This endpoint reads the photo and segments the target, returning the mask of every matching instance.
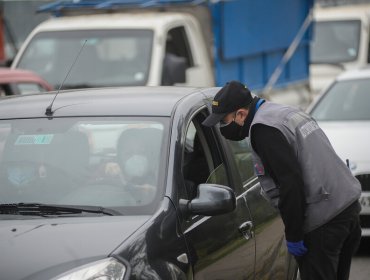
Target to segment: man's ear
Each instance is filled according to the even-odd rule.
[[[239,124],[242,125],[242,123],[244,123],[247,118],[248,114],[248,110],[244,108],[240,108],[237,112],[236,110],[236,119]]]
[[[237,112],[237,117],[238,115],[240,119],[243,123],[245,121],[248,115],[249,111],[249,110],[244,108],[240,108]]]

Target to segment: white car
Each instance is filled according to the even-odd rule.
[[[362,230],[362,236],[366,236],[370,237],[370,135],[370,68],[356,70],[350,70],[338,76],[328,89],[319,96],[307,109],[308,113],[314,117],[326,134],[338,154],[348,165],[352,172],[360,182],[362,186],[362,195],[360,199],[362,210],[360,215]]]

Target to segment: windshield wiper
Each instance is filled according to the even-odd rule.
[[[57,205],[51,204],[29,203],[13,203],[11,204],[0,204],[0,214],[25,215],[36,215],[43,216],[52,215],[75,214],[84,213],[82,212],[101,214],[113,216],[116,215],[121,215],[121,213],[117,211],[110,209],[97,206],[91,206],[69,205]]]

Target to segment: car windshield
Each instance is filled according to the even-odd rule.
[[[50,83],[54,88],[58,88],[64,80],[71,67],[71,70],[62,88],[74,88],[91,87],[145,85],[147,81],[151,57],[151,51],[153,32],[148,30],[86,30],[82,31],[70,31],[42,32],[38,34],[32,39],[16,67],[34,71]]]
[[[70,206],[97,206],[116,210],[123,214],[149,214],[154,212],[160,200],[163,199],[165,170],[166,144],[168,124],[166,118],[98,118],[69,118],[4,120],[0,120],[0,204],[34,203]]]
[[[332,64],[352,61],[357,59],[360,40],[360,30],[361,24],[359,20],[348,20],[344,21],[318,21],[314,23],[312,43],[310,50],[311,63],[318,63],[316,64],[325,63]]]
[[[329,89],[312,110],[311,114],[317,121],[335,121],[358,120],[370,120],[370,112],[369,108],[370,100],[370,79],[355,79],[357,80],[339,81],[329,88]]]

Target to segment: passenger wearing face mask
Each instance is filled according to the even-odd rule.
[[[263,194],[279,210],[285,226],[286,244],[289,252],[295,256],[299,266],[301,279],[329,280],[349,278],[351,259],[358,247],[361,236],[361,229],[359,223],[359,213],[361,208],[358,201],[361,191],[360,184],[345,164],[336,154],[325,134],[313,119],[303,112],[290,106],[273,103],[252,95],[246,86],[236,81],[230,81],[215,96],[212,102],[212,113],[202,124],[206,126],[213,126],[219,124],[220,132],[225,138],[236,141],[249,137],[255,171],[261,184]]]

